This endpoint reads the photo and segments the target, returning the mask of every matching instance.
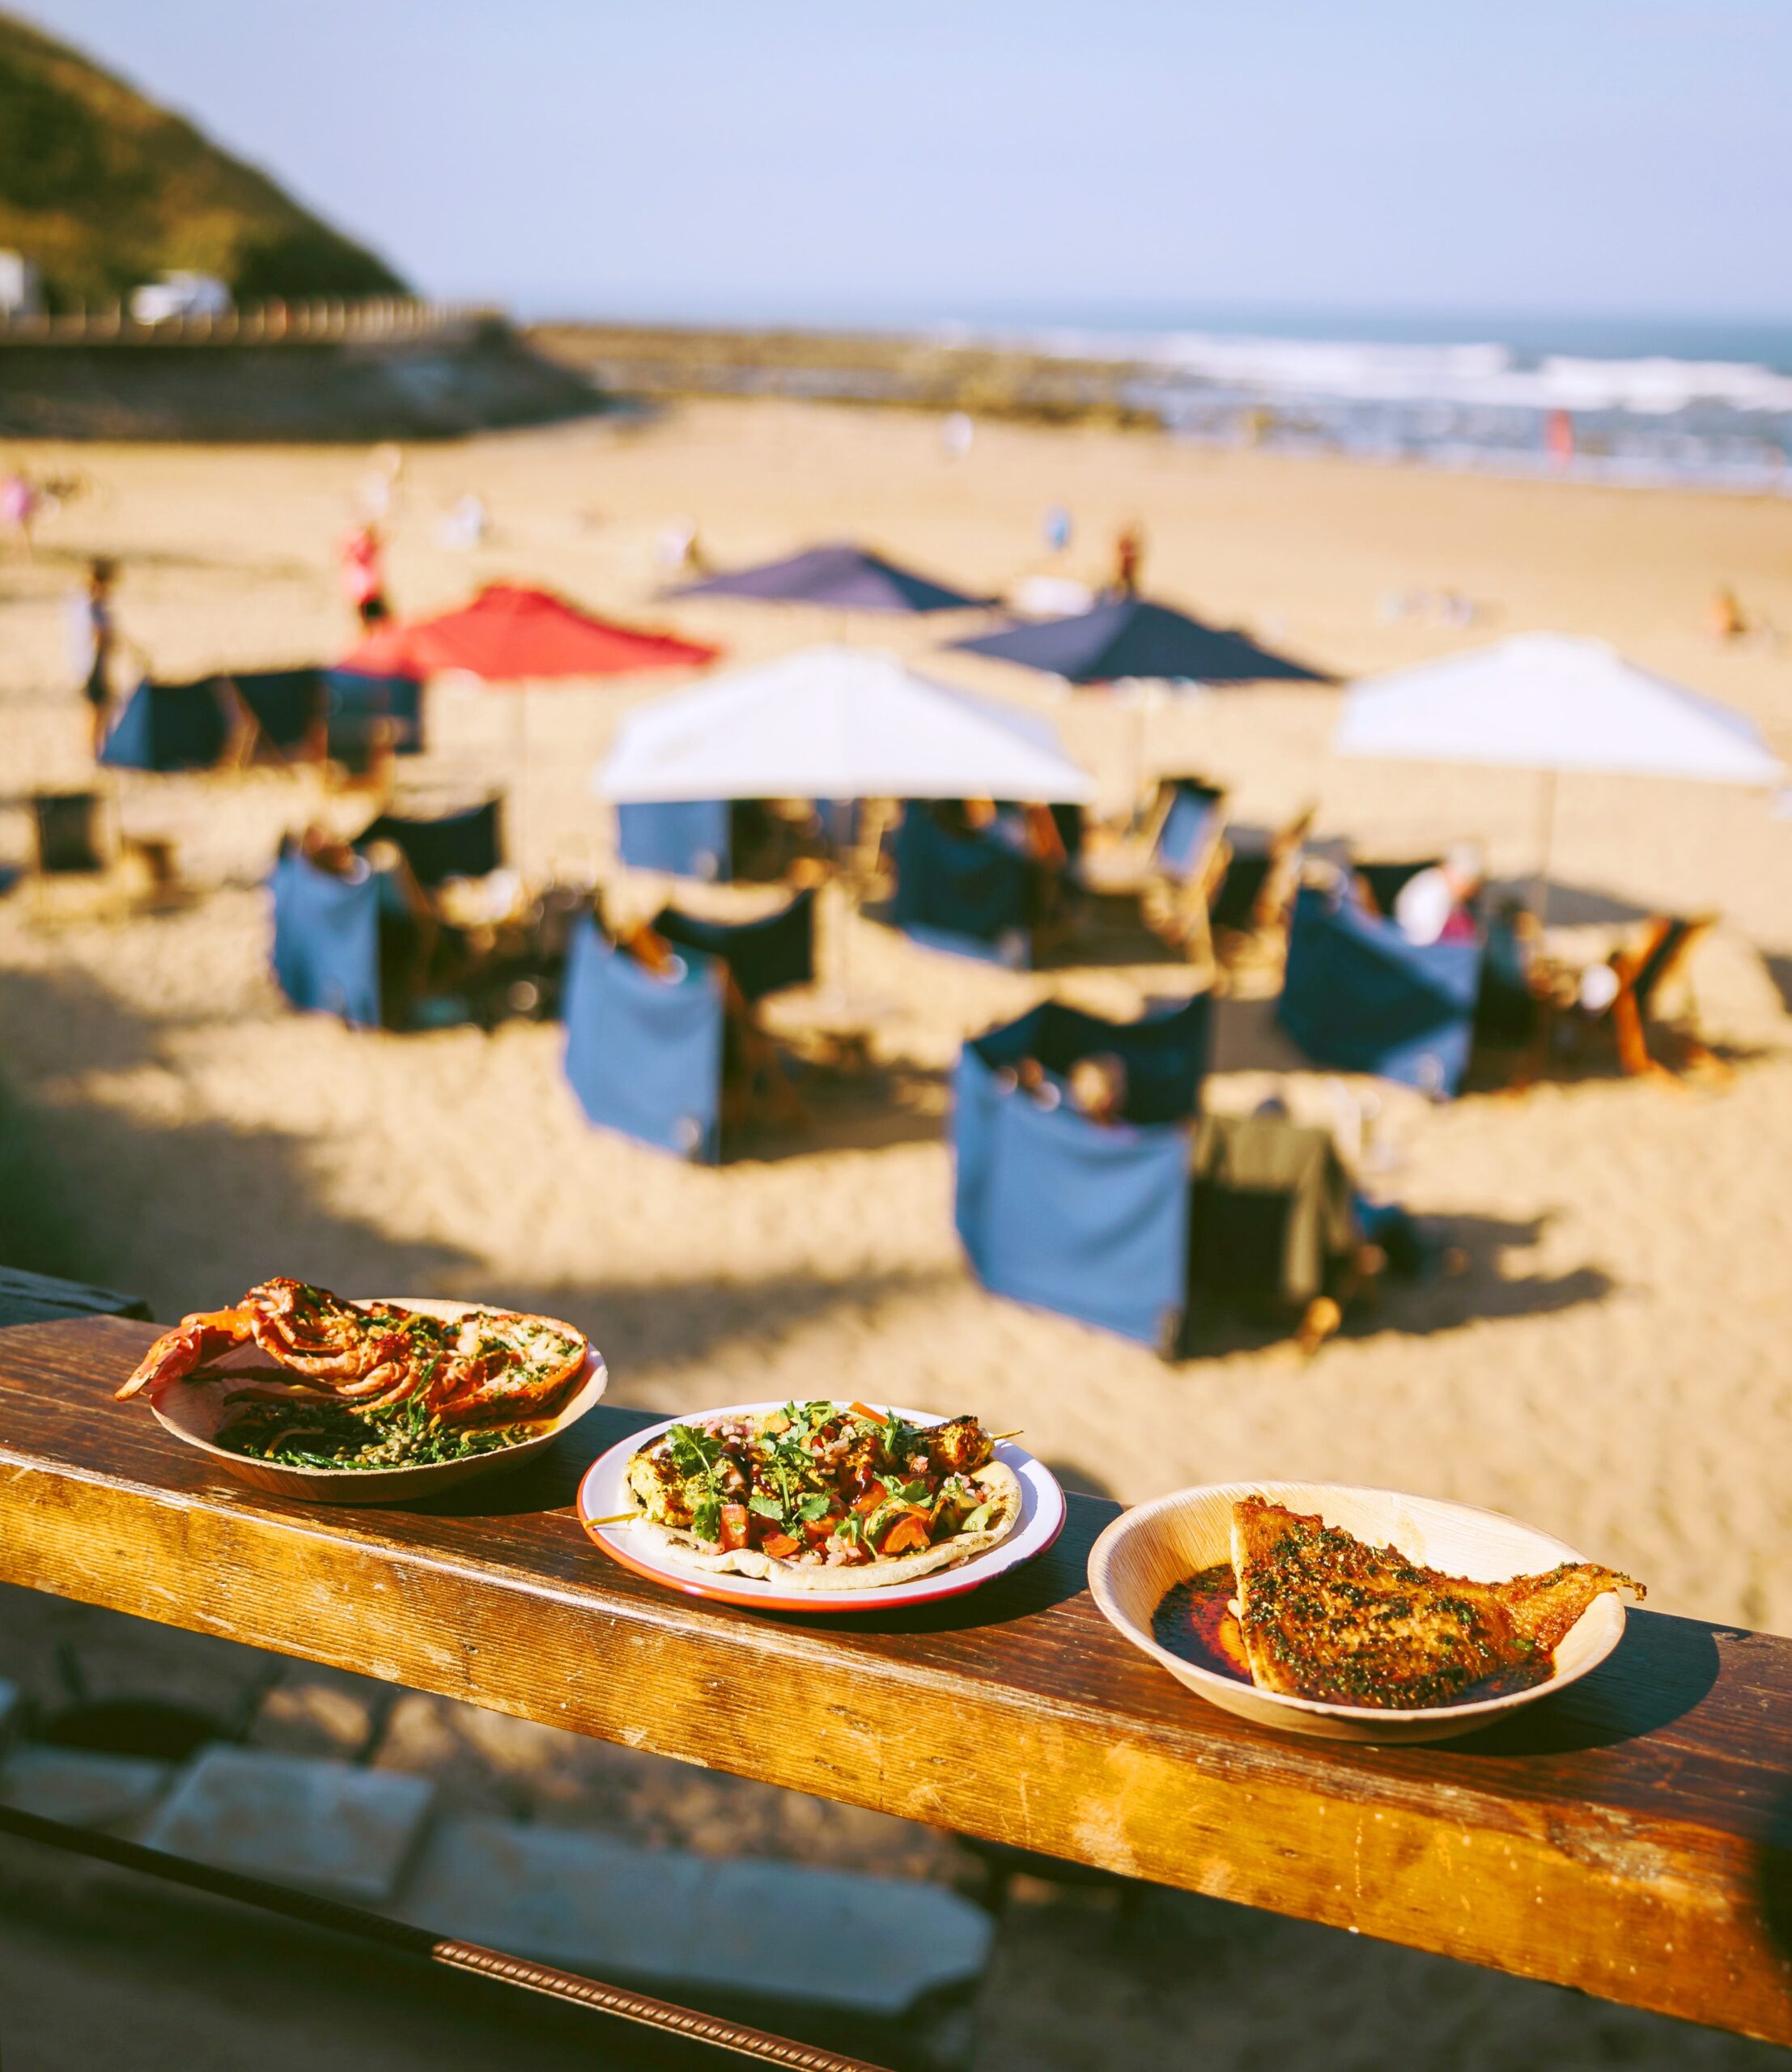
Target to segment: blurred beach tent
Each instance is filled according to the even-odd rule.
[[[1106,684],[1128,678],[1215,685],[1276,681],[1314,682],[1331,681],[1323,673],[1260,646],[1240,632],[1214,627],[1170,607],[1132,597],[1106,601],[1073,616],[1015,626],[998,632],[952,643],[958,649],[1013,662],[1081,685]]]
[[[483,588],[469,604],[433,618],[382,626],[363,640],[339,666],[345,670],[374,676],[427,677],[457,670],[496,684],[705,665],[717,658],[717,648],[597,619],[545,590],[495,584]]]
[[[1466,1072],[1473,1042],[1484,949],[1480,938],[1413,944],[1394,920],[1369,912],[1348,877],[1341,877],[1336,889],[1303,885],[1296,895],[1277,1021],[1314,1063],[1330,1069],[1369,1073],[1413,1086],[1436,1098],[1456,1093]]]
[[[499,800],[494,798],[464,809],[429,817],[413,817],[382,812],[355,839],[354,847],[362,852],[376,841],[390,841],[401,851],[418,885],[433,890],[450,877],[479,878],[499,869],[503,862]]]
[[[1155,1006],[1132,1023],[1115,1023],[1052,1001],[965,1046],[954,1079],[955,1222],[974,1272],[992,1292],[1096,1325],[1169,1352],[1179,1339],[1189,1286],[1192,1144],[1201,1084],[1207,1068],[1212,996],[1204,991],[1186,1003]],[[1081,1110],[1068,1096],[1072,1072],[1083,1060],[1119,1060],[1125,1083],[1119,1117],[1102,1122]]]
[[[818,546],[782,560],[710,577],[669,592],[674,597],[729,597],[813,605],[840,610],[910,614],[987,608],[994,600],[961,592],[902,567],[850,542]]]
[[[1095,797],[1094,779],[1065,754],[1050,721],[913,673],[889,652],[822,645],[685,690],[625,716],[614,749],[593,779],[598,795],[615,802],[739,799],[986,798],[1082,805]]]
[[[422,682],[414,673],[373,673],[344,667],[320,671],[328,758],[351,770],[367,770],[382,750],[398,754],[420,754],[423,748]]]
[[[1522,768],[1544,773],[1539,881],[1545,873],[1552,840],[1557,776],[1579,772],[1672,778],[1766,788],[1785,781],[1786,771],[1746,715],[1632,664],[1603,641],[1534,632],[1450,657],[1362,680],[1351,687],[1331,745],[1342,755]]]
[[[229,673],[227,680],[254,724],[256,738],[283,758],[304,749],[311,741],[318,720],[323,716],[323,672],[314,665],[280,669]]]
[[[1033,922],[1038,903],[1036,888],[1042,867],[1001,826],[953,828],[943,826],[924,801],[907,802],[894,841],[895,886],[888,919],[906,935],[924,945],[1023,970],[1033,963]]]
[[[236,726],[236,714],[224,683],[214,676],[191,682],[172,684],[142,680],[123,706],[101,749],[100,762],[107,767],[157,772],[187,771],[212,768],[222,759]]]

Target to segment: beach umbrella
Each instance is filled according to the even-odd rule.
[[[677,693],[629,714],[594,782],[599,795],[615,803],[727,799],[996,798],[1043,803],[1084,803],[1095,796],[1094,780],[1065,754],[1049,721],[915,674],[889,652],[828,645],[806,649]]]
[[[678,597],[731,597],[807,605],[841,610],[911,614],[987,607],[993,600],[965,594],[926,578],[850,542],[820,546],[782,560],[710,577],[669,593]]]
[[[340,667],[350,674],[423,677],[455,672],[517,690],[514,749],[517,766],[518,819],[527,819],[523,796],[529,762],[526,690],[531,681],[625,674],[657,669],[700,667],[714,660],[720,651],[714,647],[600,619],[541,589],[507,584],[487,585],[465,606],[429,619],[380,626],[363,640]]]
[[[1543,773],[1538,902],[1542,902],[1555,820],[1556,780],[1562,773],[1583,772],[1662,777],[1766,788],[1782,782],[1786,773],[1749,718],[1733,709],[1637,666],[1602,641],[1538,632],[1361,681],[1349,690],[1332,745],[1340,754],[1528,769]]]
[[[452,671],[465,672],[490,683],[617,674],[658,668],[702,666],[716,659],[717,648],[597,618],[544,590],[496,584],[486,588],[468,605],[433,618],[381,626],[368,635],[340,665],[358,673],[421,677]]]
[[[1238,631],[1212,626],[1170,607],[1132,597],[1106,601],[1073,616],[1015,626],[996,633],[952,643],[961,650],[1006,660],[1085,686],[1140,677],[1209,685],[1280,681],[1321,682],[1331,680],[1323,673],[1260,646]]]

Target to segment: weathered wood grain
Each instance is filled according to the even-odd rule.
[[[308,1658],[679,1758],[1471,1960],[1786,2043],[1792,2035],[1792,1641],[1637,1611],[1619,1652],[1590,1679],[1495,1732],[1434,1747],[1382,1751],[1303,1741],[1250,1726],[1186,1693],[1106,1626],[1083,1587],[1087,1549],[1114,1507],[1073,1498],[1070,1528],[1050,1556],[966,1599],[907,1614],[791,1621],[702,1603],[623,1573],[587,1543],[569,1509],[579,1474],[595,1454],[646,1420],[600,1408],[537,1464],[428,1509],[321,1510],[262,1496],[226,1480],[110,1391],[147,1342],[144,1327],[98,1318],[0,1331],[0,1578]]]

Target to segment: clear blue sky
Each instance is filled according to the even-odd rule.
[[[1792,193],[1792,0],[25,0],[23,11],[194,118],[437,293],[497,295],[537,310],[808,315],[1277,305],[1334,309],[1792,316],[1786,213]]]

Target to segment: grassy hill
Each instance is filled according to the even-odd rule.
[[[372,294],[398,291],[404,285],[384,262],[302,208],[264,175],[223,151],[188,122],[157,106],[125,83],[16,17],[0,12],[0,246],[20,248],[41,268],[52,307],[111,299],[166,269],[188,268],[223,278],[245,302],[278,295]]]

